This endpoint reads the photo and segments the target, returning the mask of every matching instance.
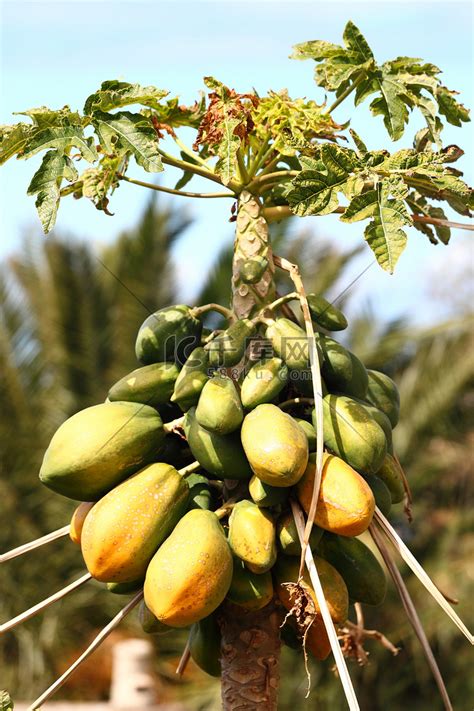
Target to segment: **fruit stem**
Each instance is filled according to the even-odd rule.
[[[274,311],[282,305],[287,303],[291,301],[299,299],[298,292],[292,292],[277,299],[269,305],[264,308],[267,310]]]
[[[196,461],[178,470],[178,472],[181,476],[185,476],[188,474],[198,471],[201,467],[200,463]]]
[[[235,315],[233,311],[219,304],[215,303],[210,303],[200,306],[196,307],[191,310],[192,316],[198,317],[202,314],[210,311],[214,311],[222,315],[229,321],[235,320]]]
[[[235,499],[228,499],[224,504],[223,506],[215,510],[214,512],[218,519],[224,518],[233,508],[237,502]]]
[[[189,635],[186,644],[180,659],[175,673],[180,677],[181,677],[185,670],[189,661],[191,656],[190,647],[190,633]]]
[[[179,428],[182,424],[184,420],[184,416],[182,416],[171,421],[163,424],[163,429],[166,435],[175,432],[177,428]]]

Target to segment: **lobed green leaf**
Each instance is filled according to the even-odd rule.
[[[44,232],[47,233],[52,229],[55,223],[60,199],[60,188],[63,178],[71,182],[79,176],[71,158],[58,150],[50,150],[44,155],[40,168],[36,171],[28,188],[27,193],[29,195],[37,194],[36,205],[37,209]]]
[[[158,147],[158,138],[155,129],[150,120],[140,114],[136,114],[126,111],[110,114],[96,111],[92,119],[102,147],[108,153],[115,153],[117,148],[131,153],[135,158],[136,162],[148,172],[162,172],[163,167]]]
[[[108,112],[114,109],[134,104],[138,104],[156,109],[160,109],[160,101],[170,92],[151,86],[142,87],[140,84],[133,84],[116,80],[103,81],[99,90],[87,98],[84,107],[84,114],[91,115],[97,111]]]

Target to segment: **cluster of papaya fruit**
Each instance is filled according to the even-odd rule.
[[[141,366],[110,387],[106,401],[77,413],[60,426],[46,450],[39,479],[53,491],[81,502],[71,519],[71,539],[80,545],[86,566],[94,578],[105,583],[110,592],[128,594],[143,588],[145,595],[138,612],[144,631],[155,634],[190,626],[191,654],[197,664],[210,674],[220,675],[218,610],[225,600],[241,608],[258,611],[277,598],[288,611],[295,611],[301,593],[314,608],[308,629],[303,628],[296,614],[290,616],[281,636],[288,645],[301,645],[302,638],[316,659],[325,659],[331,649],[309,576],[298,581],[301,546],[289,503],[293,498],[309,514],[316,468],[316,425],[307,335],[295,319],[274,316],[271,308],[255,319],[231,320],[227,330],[208,332],[201,323],[203,309],[177,305],[156,311],[142,324],[137,337],[136,354]],[[385,574],[371,551],[358,537],[369,527],[376,504],[386,516],[392,504],[400,502],[404,494],[402,474],[392,448],[392,430],[399,417],[399,398],[396,386],[386,374],[368,370],[358,358],[328,334],[348,327],[344,315],[321,296],[307,297],[316,332],[323,382],[324,438],[325,448],[322,478],[310,544],[334,625],[344,624],[351,601],[376,606],[383,601],[386,587]]]

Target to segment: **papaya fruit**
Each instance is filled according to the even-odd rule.
[[[361,360],[352,352],[348,351],[352,365],[352,375],[349,381],[347,381],[341,390],[344,394],[354,398],[365,399],[368,391],[368,375],[367,370]]]
[[[95,501],[117,484],[152,460],[160,450],[164,437],[162,421],[156,410],[148,406],[130,402],[112,402],[90,407],[77,413],[64,422],[55,433],[44,456],[39,476],[42,483],[57,493],[81,501]]]
[[[301,556],[301,547],[297,531],[293,516],[291,512],[286,512],[277,520],[277,540],[278,546],[282,553],[289,556]],[[309,545],[312,551],[315,550],[323,533],[322,529],[314,525],[312,528],[309,541]]]
[[[307,368],[309,364],[309,351],[308,338],[305,331],[297,324],[286,318],[278,318],[266,328],[266,336],[270,341],[276,354],[292,369],[299,370]]]
[[[387,443],[387,450],[389,451],[393,448],[392,437],[392,427],[390,421],[386,415],[380,410],[374,406],[367,403],[361,400],[357,400],[364,408],[369,415],[377,422],[384,432],[386,437]]]
[[[80,546],[82,531],[85,519],[90,510],[94,506],[95,502],[82,502],[75,510],[71,518],[70,525],[69,535],[72,541]]]
[[[195,509],[186,513],[176,526],[171,534],[156,552],[147,569],[144,588],[145,603],[158,620],[170,626],[183,627],[195,623],[211,614],[223,601],[231,584],[233,563],[231,552],[218,518],[213,512]]]
[[[202,390],[209,379],[209,360],[207,352],[203,347],[198,347],[192,351],[183,366],[175,382],[173,393],[170,400],[177,403],[184,413],[189,409],[197,404]]]
[[[323,415],[324,439],[326,446],[355,469],[368,474],[376,473],[381,465],[387,451],[387,444],[385,434],[379,425],[368,413],[361,404],[349,397],[329,394],[323,398]],[[313,425],[317,428],[315,413],[313,409]]]
[[[244,417],[241,433],[242,445],[251,467],[256,476],[266,483],[278,487],[287,487],[296,483],[300,478],[305,470],[308,459],[308,440],[303,430],[292,417],[273,404],[261,404]]]
[[[122,595],[126,595],[131,594],[140,590],[143,586],[143,578],[125,583],[121,582],[108,582],[106,585],[107,591],[113,594]]]
[[[401,468],[395,457],[387,453],[380,467],[376,472],[376,476],[383,481],[389,490],[393,505],[403,501],[405,492]]]
[[[386,517],[390,512],[392,504],[392,500],[390,492],[384,481],[375,475],[365,475],[364,478],[370,487],[374,496],[376,505]]]
[[[144,632],[148,634],[164,634],[173,630],[172,628],[159,621],[148,608],[143,599],[138,606],[138,614],[139,622]]]
[[[321,367],[321,372],[328,387],[335,391],[344,391],[346,386],[351,382],[353,371],[353,367],[351,355],[347,349],[334,339],[318,333],[316,337],[323,355],[323,359]]]
[[[88,514],[82,531],[81,546],[84,560],[89,571],[96,580],[107,582],[128,582],[144,577],[148,564],[158,547],[171,532],[188,505],[189,486],[170,464],[155,463],[149,465],[119,485],[103,497]]]
[[[242,261],[239,266],[239,273],[243,282],[247,284],[253,284],[258,283],[264,274],[268,267],[268,261],[265,257],[259,256],[258,256]]]
[[[195,414],[196,419],[200,425],[209,431],[222,435],[229,434],[239,428],[243,419],[243,411],[241,401],[235,385],[231,378],[218,372],[206,383],[200,395]]]
[[[196,509],[212,510],[213,505],[213,497],[209,487],[209,480],[198,474],[192,474],[186,477],[186,481],[190,490],[187,510]]]
[[[237,365],[243,357],[250,339],[256,331],[256,327],[250,319],[242,319],[230,325],[228,329],[208,343],[205,347],[208,352],[210,365],[216,368],[226,368]]]
[[[332,620],[336,625],[341,624],[347,620],[349,599],[347,587],[342,577],[335,567],[320,557],[315,557],[315,564]],[[278,559],[273,571],[276,592],[281,602],[288,611],[292,609],[296,601],[290,589],[284,585],[289,582],[297,583],[299,578],[299,561],[296,557],[282,556]],[[307,571],[306,569],[299,584],[312,601],[317,615],[321,614],[320,608]]]
[[[234,555],[241,559],[251,572],[259,574],[269,571],[275,563],[277,555],[275,533],[275,523],[269,512],[260,508],[254,502],[243,500],[235,504],[229,518],[229,528],[228,537],[229,545]]]
[[[221,673],[220,653],[221,641],[221,633],[215,615],[211,615],[195,623],[191,626],[189,640],[191,657],[200,669],[211,676],[219,677]]]
[[[269,507],[276,506],[284,502],[287,498],[289,494],[289,488],[275,487],[265,483],[255,475],[253,475],[249,482],[249,493],[254,503],[262,507]]]
[[[368,385],[367,398],[370,403],[384,412],[389,419],[393,428],[395,428],[399,420],[400,406],[400,398],[397,386],[391,378],[385,374],[374,370],[368,370]]]
[[[294,370],[289,370],[289,383],[296,389],[298,393],[305,397],[314,398],[313,382],[311,368],[304,368],[306,369]],[[324,397],[328,392],[324,379],[322,378],[322,393]]]
[[[241,397],[242,405],[247,409],[252,409],[261,404],[270,402],[275,399],[285,386],[288,380],[288,366],[279,358],[275,357],[261,360],[254,365],[248,372],[243,381],[241,391]]]
[[[243,561],[236,557],[234,557],[232,581],[226,598],[236,605],[251,610],[258,610],[264,607],[272,600],[273,594],[273,587],[272,576],[270,572],[256,574],[247,568]]]
[[[122,378],[110,388],[108,395],[109,401],[126,401],[146,404],[155,407],[168,402],[173,392],[175,382],[180,372],[175,363],[154,363],[134,370]]]
[[[195,416],[195,408],[191,408],[186,414],[183,425],[189,446],[194,457],[208,473],[220,479],[250,479],[252,472],[241,444],[239,433],[232,433],[228,435],[220,435],[208,431],[199,424]]]
[[[304,431],[308,441],[308,446],[309,452],[314,452],[316,449],[317,438],[316,435],[316,431],[314,427],[311,423],[306,420],[298,418],[295,418],[296,421]]]
[[[190,352],[200,344],[202,325],[201,321],[193,315],[193,310],[187,305],[179,304],[163,308],[150,315],[143,323],[140,328],[136,340],[135,349],[137,360],[144,365],[167,361],[183,364]]]
[[[371,550],[361,541],[356,538],[341,537],[330,533],[325,533],[318,546],[318,554],[330,563],[342,576],[346,584],[350,599],[355,602],[359,602],[369,605],[380,605],[386,597],[387,583],[384,571]]]
[[[375,508],[375,500],[372,492],[366,481],[344,461],[336,456],[324,453],[322,476],[314,523],[325,530],[345,536],[357,536],[367,529],[372,520]],[[304,510],[308,515],[310,508],[316,471],[315,455],[311,455],[306,469],[296,488],[298,498]]]
[[[328,301],[322,295],[310,294],[307,297],[309,309],[313,320],[321,327],[329,331],[338,331],[346,329],[348,324],[347,320],[343,313],[336,307]]]

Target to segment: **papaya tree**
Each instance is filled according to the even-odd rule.
[[[372,370],[330,334],[347,328],[345,314],[317,293],[307,293],[297,264],[274,254],[269,225],[287,218],[339,214],[342,222],[364,222],[364,239],[381,268],[392,274],[413,226],[433,243],[448,244],[452,227],[472,230],[471,225],[450,220],[444,208],[469,218],[474,204],[472,192],[454,165],[464,152],[456,145],[442,146],[443,122],[458,126],[469,120],[468,112],[441,80],[438,66],[404,55],[379,65],[358,27],[348,21],[341,46],[317,39],[295,46],[293,59],[314,61],[316,84],[333,98],[322,102],[290,97],[287,91],[238,93],[211,76],[204,79],[207,95],[184,107],[164,89],[108,79],[86,99],[83,110],[37,108],[22,112],[29,120],[1,128],[0,159],[43,157],[29,185],[45,234],[53,229],[62,197],[87,198],[108,216],[110,200],[123,182],[189,199],[228,199],[235,234],[229,304],[172,305],[150,313],[138,333],[134,351],[140,366],[113,385],[104,383],[106,402],[77,412],[57,430],[44,456],[40,481],[56,493],[81,502],[69,526],[3,556],[4,561],[69,532],[81,548],[88,573],[56,595],[1,626],[3,633],[92,578],[133,596],[84,653],[30,708],[41,706],[135,605],[147,632],[191,628],[179,669],[182,674],[190,655],[208,673],[221,676],[224,709],[277,708],[280,643],[299,646],[319,660],[333,653],[350,709],[359,708],[344,657],[365,658],[363,605],[382,604],[386,586],[385,573],[370,547],[357,538],[363,533],[382,557],[435,677],[445,708],[451,708],[446,688],[392,553],[394,548],[471,643],[471,634],[402,541],[388,519],[391,506],[403,502],[410,517],[410,488],[393,448],[392,431],[399,419],[400,399],[395,383],[384,373]],[[369,99],[371,112],[382,119],[391,141],[402,138],[411,113],[419,111],[426,125],[414,135],[411,148],[371,150],[353,129],[334,120],[334,110],[347,100],[359,104]],[[129,176],[131,161],[153,175],[174,167],[181,174],[174,188]],[[194,178],[205,178],[215,186],[202,193],[187,187]],[[196,131],[192,147],[182,140],[182,128]],[[397,651],[381,636],[391,653]]]

